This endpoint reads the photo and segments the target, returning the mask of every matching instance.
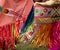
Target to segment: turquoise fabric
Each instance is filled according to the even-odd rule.
[[[2,7],[0,7],[0,11],[2,11]]]

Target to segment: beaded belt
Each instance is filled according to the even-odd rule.
[[[17,18],[22,17],[21,14],[19,14],[11,9],[7,8],[7,9],[0,7],[0,12],[5,14],[5,15]]]

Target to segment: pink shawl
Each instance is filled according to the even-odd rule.
[[[20,13],[20,12],[23,8],[24,10],[22,14],[23,18],[26,20],[31,9],[33,4],[33,1],[31,0],[21,0],[18,2],[13,1],[15,0],[3,0],[3,3],[2,0],[0,2],[1,3],[0,6],[4,7],[5,8],[9,8],[14,10],[19,13]],[[2,13],[0,13],[0,26],[1,26],[12,23],[16,20],[12,17],[7,16]],[[26,3],[26,4],[25,5],[25,3]],[[25,7],[24,8],[24,6],[25,6]]]

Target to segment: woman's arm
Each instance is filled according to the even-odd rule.
[[[60,1],[54,0],[48,0],[50,1],[42,2],[35,2],[34,6],[35,5],[39,5],[48,6],[52,6],[56,4],[60,4]]]

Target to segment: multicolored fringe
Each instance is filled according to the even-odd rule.
[[[55,50],[57,50],[60,49],[60,44],[59,46],[60,42],[60,22],[56,22],[52,25],[52,29],[50,35],[51,33],[50,38],[50,45],[49,43],[50,48],[53,48],[53,49],[50,49],[53,50],[56,48],[58,49],[55,49]]]
[[[19,40],[24,43],[29,43],[29,44],[34,46],[35,47],[39,46],[37,47],[41,46],[44,47],[49,46],[47,47],[51,50],[60,50],[60,44],[59,46],[60,42],[60,7],[52,7],[54,8],[50,7],[37,6],[36,8],[35,6],[35,11],[33,6],[31,10],[31,11],[25,23],[23,22],[21,24],[20,20],[17,20],[16,23],[5,25],[7,26],[0,27],[0,48],[2,48],[2,50],[5,50],[3,49],[8,50],[8,48],[12,48],[10,49],[12,50],[16,47],[14,46],[16,41],[18,41],[19,36],[21,36],[22,34],[22,36]],[[0,11],[5,12],[3,13],[8,13],[8,10],[4,9],[3,10],[0,6]],[[21,21],[23,21],[25,20],[21,19]],[[35,18],[34,20],[34,16],[35,14]],[[35,23],[36,21],[36,25]]]
[[[58,6],[56,7],[49,7],[37,6],[35,9],[35,16],[36,22],[39,22],[40,23],[40,27],[37,29],[39,29],[37,33],[36,34],[36,35],[31,42],[31,44],[35,47],[39,46],[43,46],[44,47],[49,45],[49,47],[53,50],[52,48],[55,48],[56,47],[56,49],[58,45],[58,50],[60,46],[59,43],[60,43],[59,36],[59,23],[58,25],[59,22],[57,21],[60,21],[60,14],[59,16],[60,12],[59,10],[60,10]],[[54,46],[55,46],[55,47],[54,47]]]
[[[14,39],[14,38],[12,34],[12,24],[7,25],[2,27],[0,27],[0,48],[2,48],[2,50],[8,50],[8,48],[11,48],[11,50],[15,49],[14,42],[15,44]]]
[[[31,43],[32,45],[33,43],[34,47],[41,46],[45,46],[49,43],[46,42],[49,42],[49,36],[51,29],[51,24],[41,24],[37,33],[36,34],[36,35],[33,39]],[[50,27],[50,28],[49,29],[49,27]]]
[[[32,40],[34,33],[33,27],[34,29],[34,24],[32,23],[28,28],[24,34],[22,36],[20,40],[20,41],[24,43],[28,43]]]

